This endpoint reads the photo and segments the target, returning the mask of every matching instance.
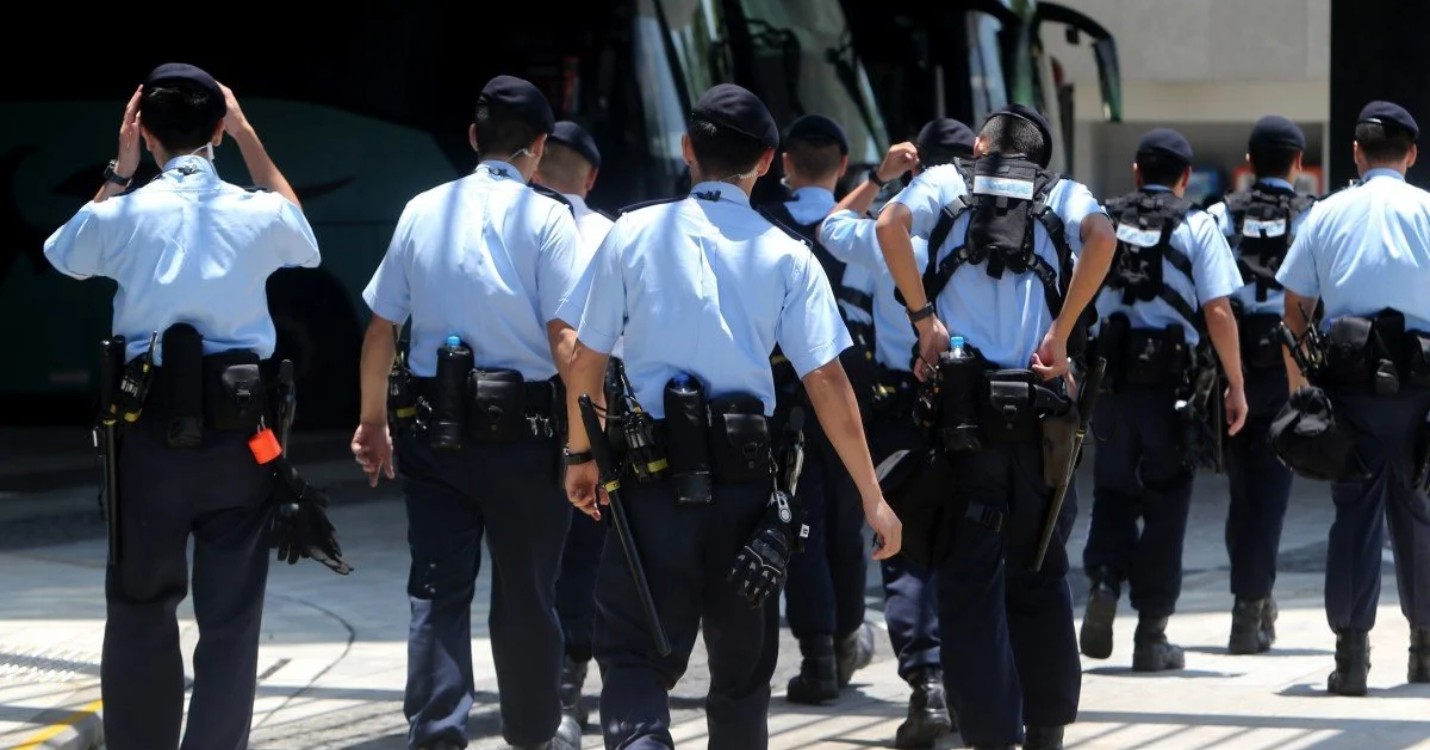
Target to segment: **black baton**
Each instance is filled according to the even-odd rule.
[[[1042,530],[1037,550],[1029,568],[1033,572],[1040,571],[1053,537],[1056,532],[1061,511],[1068,491],[1073,482],[1078,459],[1106,369],[1106,358],[1098,357],[1078,393],[1078,425],[1062,482],[1055,490]]]
[[[118,392],[121,375],[125,362],[126,340],[120,335],[101,341],[99,380],[99,396],[100,412],[95,431],[95,441],[103,459],[103,478],[104,482],[102,507],[107,526],[108,542],[108,565],[116,565],[121,561],[122,543],[120,523],[121,508],[117,464],[118,442]]]

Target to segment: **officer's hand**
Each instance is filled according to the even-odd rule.
[[[1031,365],[1032,371],[1043,380],[1050,380],[1061,376],[1069,370],[1069,360],[1066,349],[1066,341],[1056,336],[1054,332],[1049,331],[1032,358]]]
[[[902,523],[881,495],[874,503],[865,505],[866,521],[875,533],[875,550],[872,556],[873,560],[882,560],[890,558],[898,554],[902,545]]]
[[[249,124],[232,90],[228,87],[220,83],[220,87],[224,95],[226,107],[226,113],[223,119],[224,130],[231,137],[236,136],[250,128]]]
[[[1244,426],[1249,410],[1243,386],[1229,386],[1226,391],[1224,400],[1228,435],[1233,436],[1237,435]]]
[[[368,477],[371,487],[376,487],[382,474],[389,479],[395,479],[392,444],[386,423],[370,423],[364,422],[357,427],[350,446],[356,460]]]
[[[915,363],[914,374],[919,381],[925,381],[932,371],[936,370],[940,354],[949,350],[950,344],[949,333],[940,319],[935,315],[922,320],[916,325],[918,332],[918,358]]]
[[[565,484],[568,500],[581,511],[597,521],[601,520],[600,505],[609,504],[609,499],[601,495],[598,500],[597,484],[599,479],[599,470],[594,461],[566,467]]]
[[[902,176],[918,164],[917,147],[911,142],[905,142],[892,145],[876,171],[880,180],[886,182]]]
[[[126,105],[119,133],[117,162],[115,171],[122,176],[132,177],[139,166],[141,155],[140,143],[139,110],[142,87],[137,88]]]

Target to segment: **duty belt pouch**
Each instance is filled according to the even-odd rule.
[[[1124,382],[1128,349],[1130,345],[1130,322],[1125,314],[1116,313],[1101,321],[1096,347],[1098,355],[1105,358],[1109,366],[1104,378],[1105,387],[1110,390],[1115,390],[1116,386]]]
[[[250,351],[234,351],[208,357],[203,360],[205,389],[204,402],[207,425],[217,431],[253,431],[265,415],[266,395],[257,354]]]
[[[988,395],[983,407],[981,418],[984,434],[990,442],[1001,443],[1035,442],[1039,437],[1039,422],[1034,403],[1035,376],[1029,370],[1001,370],[988,375]]]
[[[1403,337],[1403,317],[1399,321],[1400,330],[1394,330],[1394,323],[1383,314],[1377,319],[1354,316],[1345,316],[1334,320],[1326,337],[1328,349],[1326,380],[1328,384],[1356,388],[1367,388],[1378,396],[1392,396],[1399,392],[1399,369],[1392,349],[1387,344],[1386,337],[1393,337],[1397,344]]]
[[[986,369],[981,357],[966,357],[942,361],[939,365],[941,424],[940,430],[945,450],[952,452],[969,452],[981,450],[984,444],[984,436],[980,426],[980,408],[986,399],[987,383]]]
[[[1406,351],[1405,361],[1406,381],[1411,386],[1425,388],[1430,387],[1430,334],[1422,331],[1408,331],[1405,337]]]
[[[476,442],[506,443],[531,438],[534,434],[526,418],[525,399],[525,380],[517,370],[472,370],[468,382],[469,403],[467,419],[467,435]]]
[[[1129,344],[1124,358],[1123,379],[1127,384],[1156,385],[1168,382],[1188,364],[1185,333],[1180,325],[1171,325],[1164,329],[1139,329],[1130,331],[1128,338]]]
[[[201,335],[189,324],[176,324],[163,331],[162,352],[164,363],[165,383],[168,393],[163,394],[167,403],[169,421],[165,428],[167,445],[172,448],[194,448],[202,445],[205,397],[204,391],[205,377]]]
[[[1243,360],[1247,368],[1253,370],[1263,370],[1278,369],[1284,366],[1279,328],[1282,318],[1274,314],[1250,314],[1240,317],[1240,336]]]
[[[763,413],[763,402],[757,398],[741,395],[713,399],[709,404],[710,422],[709,442],[711,466],[715,481],[721,484],[738,484],[770,479],[771,474],[772,444],[768,423]]]

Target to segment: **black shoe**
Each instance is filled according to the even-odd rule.
[[[1262,653],[1270,649],[1270,640],[1263,627],[1265,609],[1270,599],[1253,599],[1237,598],[1232,611],[1232,622],[1228,648],[1229,654],[1240,655]]]
[[[800,673],[788,681],[787,700],[793,704],[818,705],[837,699],[839,695],[833,640],[829,635],[799,639],[800,649],[803,656]]]
[[[1064,727],[1060,726],[1053,727],[1027,727],[1023,746],[1024,750],[1063,750]]]
[[[418,750],[462,750],[462,746],[451,742],[441,741],[434,744],[421,746]]]
[[[903,750],[931,748],[937,740],[955,730],[955,725],[947,706],[942,679],[942,672],[937,667],[918,671],[909,681],[913,689],[909,702],[908,717],[897,729],[894,747]]]
[[[1140,672],[1152,672],[1182,669],[1185,665],[1185,656],[1181,648],[1168,642],[1165,633],[1168,617],[1140,619],[1134,638],[1134,648],[1132,670]]]
[[[564,661],[560,684],[560,698],[563,712],[575,719],[576,723],[583,729],[588,725],[588,711],[582,706],[582,693],[588,670],[589,662],[585,661],[576,661],[568,655]]]
[[[1120,595],[1120,579],[1106,568],[1101,568],[1089,574],[1092,580],[1092,587],[1083,622],[1080,631],[1080,652],[1090,658],[1105,659],[1111,655],[1113,648],[1113,625]]]
[[[850,684],[854,672],[868,666],[872,661],[875,640],[872,626],[866,622],[850,634],[841,637],[836,644],[836,654],[838,687],[842,689]]]
[[[1268,596],[1263,602],[1261,621],[1261,629],[1265,637],[1268,649],[1275,643],[1276,637],[1275,623],[1279,614],[1279,610],[1274,597]]]
[[[1408,675],[1409,683],[1430,683],[1430,629],[1414,629],[1411,633],[1410,657]]]
[[[1370,667],[1368,633],[1364,631],[1338,631],[1335,657],[1336,669],[1328,678],[1328,692],[1345,696],[1364,696],[1367,692],[1367,676]]]
[[[972,746],[972,750],[1017,750],[1013,745],[977,745]]]

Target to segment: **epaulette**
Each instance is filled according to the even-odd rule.
[[[767,207],[761,207],[756,211],[771,224],[808,248],[813,249],[813,244],[804,236],[796,230],[789,226],[772,213]]]
[[[617,216],[604,209],[588,206],[588,207],[594,212],[611,221],[616,221]]]
[[[256,193],[271,192],[271,190],[261,186],[254,185],[250,186],[242,186],[242,189],[250,193]]]
[[[684,200],[685,195],[667,197],[648,200],[629,205],[619,210],[618,215],[623,215],[640,209],[668,203],[672,203]]]
[[[534,183],[527,184],[534,192],[556,201],[564,205],[574,216],[574,207],[568,199],[560,193],[548,187]]]

